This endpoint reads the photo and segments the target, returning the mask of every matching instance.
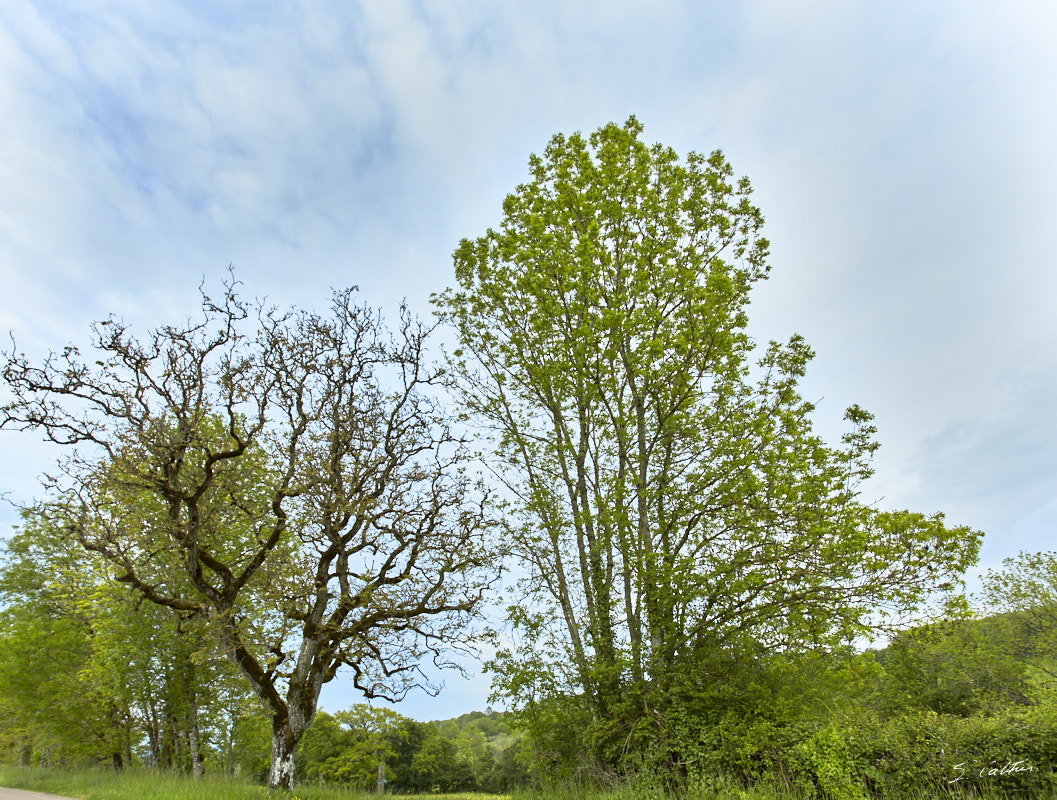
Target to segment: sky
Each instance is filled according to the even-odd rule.
[[[1057,264],[1050,244],[1057,217],[1057,8],[1050,0],[726,1],[534,0],[190,2],[159,0],[6,0],[0,7],[0,324],[30,354],[87,342],[89,322],[114,313],[140,329],[180,321],[197,309],[199,283],[217,287],[230,263],[247,294],[324,311],[331,287],[359,286],[361,299],[394,315],[403,298],[420,317],[431,317],[430,294],[454,284],[451,254],[460,240],[478,236],[500,220],[502,198],[528,177],[527,162],[556,133],[588,132],[634,114],[645,127],[644,138],[685,152],[723,150],[737,174],[750,177],[771,244],[771,277],[752,296],[750,332],[762,342],[802,333],[817,353],[802,389],[817,405],[817,429],[836,443],[844,408],[855,402],[874,413],[882,446],[863,498],[881,507],[936,512],[986,533],[977,575],[1018,552],[1054,549],[1057,517]],[[31,434],[0,433],[0,489],[14,502],[28,502],[57,454]],[[488,681],[472,667],[470,680],[451,675],[438,699],[415,692],[395,710],[420,720],[450,717],[487,706]],[[322,707],[335,711],[360,699],[340,678],[323,692]],[[0,506],[0,535],[17,519],[13,506]]]

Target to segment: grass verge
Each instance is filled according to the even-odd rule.
[[[292,794],[270,792],[264,787],[239,779],[210,775],[197,782],[182,774],[142,770],[130,770],[120,773],[104,770],[65,771],[20,767],[0,767],[0,786],[50,793],[86,800],[262,800],[279,797],[287,800],[376,800],[377,794],[336,787],[298,786]],[[511,800],[509,795],[460,793],[440,795],[404,795],[405,798],[429,798],[433,800]]]
[[[85,800],[377,800],[378,794],[337,787],[298,786],[293,793],[269,792],[266,787],[235,778],[210,775],[197,782],[183,774],[131,769],[119,774],[109,770],[62,771],[23,767],[0,766],[0,786],[44,792]],[[781,783],[759,783],[748,789],[732,781],[719,778],[701,781],[685,787],[675,799],[657,786],[638,784],[604,790],[566,785],[560,785],[533,791],[527,790],[508,795],[477,793],[390,795],[408,800],[557,800],[809,800],[813,793]],[[946,786],[926,786],[912,800],[952,800],[971,796]],[[1000,800],[1009,796],[994,786],[972,794],[973,800]],[[866,794],[854,792],[847,799],[865,800]],[[1057,800],[1055,792],[1043,796],[1051,800]]]

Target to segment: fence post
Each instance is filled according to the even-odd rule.
[[[377,784],[377,794],[380,795],[384,794],[384,789],[386,781],[385,778],[385,766],[384,762],[381,762],[378,767]]]

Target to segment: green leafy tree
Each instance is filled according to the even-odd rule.
[[[340,754],[346,744],[346,732],[335,717],[324,711],[318,711],[299,744],[296,763],[296,775],[299,780],[312,780],[319,778],[319,766],[327,760]]]
[[[1021,552],[1015,557],[1005,559],[1001,569],[988,571],[983,578],[984,601],[991,610],[1008,614],[1009,636],[1017,642],[1015,650],[1019,658],[1030,665],[1044,684],[1052,688],[1057,686],[1057,551],[1031,553]]]
[[[554,136],[543,155],[530,157],[530,179],[504,200],[501,226],[460,244],[454,256],[457,287],[434,297],[440,317],[456,329],[460,345],[451,358],[469,418],[493,436],[496,470],[512,497],[505,544],[522,565],[526,601],[512,611],[512,624],[522,629],[524,646],[502,649],[492,665],[498,689],[521,707],[562,694],[582,705],[587,722],[580,749],[611,765],[629,752],[664,751],[673,686],[724,679],[698,669],[701,657],[749,638],[766,649],[830,648],[901,619],[933,590],[952,585],[976,556],[980,533],[945,526],[941,515],[879,511],[857,502],[857,487],[869,475],[874,443],[870,414],[853,405],[845,415],[850,427],[840,448],[828,446],[811,430],[812,406],[796,390],[813,353],[801,337],[768,345],[757,361],[746,328],[750,288],[768,273],[761,212],[751,204],[749,180],[737,180],[720,152],[681,159],[669,148],[640,141],[641,125],[633,118],[589,135]]]
[[[146,746],[148,764],[169,768],[184,768],[200,776],[209,742],[224,743],[231,728],[223,718],[226,703],[244,704],[247,694],[234,669],[218,658],[203,632],[165,609],[146,602],[109,579],[107,562],[90,556],[42,518],[28,513],[21,529],[6,544],[5,562],[0,573],[0,589],[6,604],[5,645],[0,651],[0,670],[9,680],[4,693],[22,713],[38,718],[42,727],[54,726],[68,764],[78,762],[109,741],[112,752],[107,755],[117,766],[129,762],[134,744]],[[89,713],[84,704],[91,699],[96,707],[108,709],[103,715]],[[43,687],[46,696],[35,699]],[[64,673],[68,680],[55,680]]]
[[[328,782],[348,784],[362,789],[372,789],[376,786],[379,764],[387,765],[386,780],[391,782],[400,778],[392,769],[398,758],[397,751],[401,743],[407,739],[410,720],[388,708],[374,708],[360,703],[349,709],[335,713],[332,718],[341,728],[341,746],[339,751],[317,764],[309,777],[316,776]]]
[[[293,787],[295,750],[315,713],[321,687],[345,666],[366,696],[397,698],[415,684],[431,688],[419,666],[426,657],[444,665],[446,651],[462,642],[486,586],[486,494],[464,473],[465,452],[435,397],[441,373],[424,359],[427,330],[403,312],[398,332],[390,334],[375,311],[353,304],[352,290],[334,293],[330,316],[249,306],[238,298],[231,282],[218,301],[203,294],[201,319],[155,329],[142,342],[114,318],[95,324],[91,358],[70,346],[36,364],[13,350],[4,354],[2,373],[13,399],[0,411],[0,427],[39,430],[70,453],[39,514],[112,566],[116,580],[210,634],[217,648],[231,659],[272,720],[271,787]]]
[[[252,776],[255,780],[266,781],[270,770],[272,726],[270,717],[259,704],[244,706],[231,720],[229,747],[226,757],[226,765],[231,774]]]
[[[0,573],[0,595],[4,606],[0,614],[0,694],[10,706],[4,723],[16,725],[21,748],[29,752],[47,749],[52,760],[74,764],[107,759],[120,769],[129,760],[133,734],[133,713],[127,700],[99,670],[100,654],[93,640],[103,615],[115,612],[101,606],[98,593],[100,562],[91,565],[30,518],[21,528],[5,545],[5,562]]]
[[[448,735],[437,727],[432,727],[412,760],[410,783],[416,791],[436,791],[449,792],[466,788],[471,780],[465,764],[459,762],[454,736]]]
[[[2,726],[10,747],[19,751],[19,759],[26,763],[41,753],[41,763],[90,763],[112,760],[116,767],[122,767],[126,759],[127,714],[103,688],[94,684],[82,672],[92,653],[80,619],[46,614],[41,610],[18,606],[5,609],[0,616],[0,694],[3,706]],[[46,641],[50,647],[40,647]]]
[[[1010,615],[997,615],[980,619],[950,620],[911,629],[896,636],[880,656],[884,671],[882,696],[892,710],[903,708],[922,708],[941,713],[965,716],[981,713],[994,713],[1011,705],[1030,704],[1030,689],[1023,657],[1030,651],[1030,641],[1021,637],[1017,620]]]
[[[404,718],[401,722],[397,735],[389,737],[394,754],[391,761],[387,762],[387,788],[395,792],[413,793],[416,789],[413,765],[415,758],[430,734],[431,724]]]
[[[456,748],[459,760],[466,765],[472,782],[475,787],[480,787],[486,776],[492,769],[494,765],[494,753],[488,745],[485,735],[476,724],[471,723],[461,731],[455,741]]]

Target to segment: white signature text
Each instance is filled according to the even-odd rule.
[[[989,765],[983,766],[978,773],[979,777],[999,777],[1019,773],[1037,771],[1037,766],[1030,764],[1024,760],[1019,760],[1014,762],[1006,762],[1003,766],[997,761],[991,761]],[[969,768],[966,761],[955,765],[958,775],[947,783],[952,784],[959,782],[968,774],[975,770],[975,765]]]

